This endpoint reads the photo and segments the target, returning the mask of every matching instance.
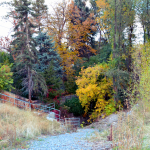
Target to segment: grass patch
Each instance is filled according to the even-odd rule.
[[[53,122],[46,119],[46,114],[43,114],[40,116],[30,111],[22,110],[16,107],[12,106],[8,104],[1,104],[0,109],[0,149],[5,148],[15,148],[19,146],[20,148],[20,146],[25,148],[28,140],[34,139],[39,136],[42,135],[52,135],[61,133],[65,132],[64,129],[62,129],[59,122],[55,121],[53,121]]]
[[[138,104],[138,108],[137,106],[132,108],[132,113],[129,115],[125,115],[125,113],[121,113],[120,112],[117,126],[118,127],[113,129],[113,143],[114,145],[117,143],[119,149],[124,150],[130,149],[133,150],[143,150],[148,148],[149,150],[148,146],[150,146],[150,134],[149,136],[150,130],[150,122],[149,124],[150,116],[150,106],[146,104],[148,103],[144,101],[139,101]]]
[[[100,132],[95,131],[94,134],[94,135],[87,137],[86,140],[88,140],[90,142],[105,141],[107,140],[107,138],[108,134],[109,136],[109,131],[108,130],[104,130]]]
[[[118,121],[116,126],[112,126],[112,141],[110,141],[114,150],[146,150],[150,149],[150,106],[142,102],[137,103],[139,104],[138,107],[134,107],[131,112],[130,115],[122,111],[121,110],[118,114]],[[108,136],[110,136],[110,128],[106,130],[102,130],[99,132],[95,132],[95,135],[94,135],[89,138],[88,137],[88,141],[95,142],[100,142],[98,143],[108,144]],[[110,126],[110,124],[106,125],[109,126]]]

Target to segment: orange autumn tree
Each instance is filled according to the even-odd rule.
[[[73,75],[74,71],[72,68],[72,64],[76,61],[77,57],[75,53],[75,52],[69,50],[68,47],[66,36],[67,34],[67,29],[66,25],[68,21],[68,13],[67,9],[68,9],[67,3],[68,2],[64,1],[60,3],[58,3],[54,8],[52,5],[53,12],[47,16],[47,24],[48,34],[52,36],[55,42],[55,46],[58,53],[62,59],[62,61],[61,65],[62,65],[66,75],[68,76]]]
[[[65,1],[61,2],[63,3],[58,3],[55,7],[51,7],[53,8],[53,13],[49,14],[47,18],[47,27],[49,35],[52,35],[54,39],[56,48],[62,59],[62,64],[67,71],[66,72],[74,74],[72,73],[74,72],[70,72],[72,65],[81,57],[85,57],[89,58],[91,54],[96,54],[96,50],[94,50],[91,46],[90,36],[92,36],[92,32],[97,30],[95,26],[96,24],[93,17],[93,13],[88,16],[84,22],[80,20],[82,16],[80,10],[75,6],[73,1],[69,4]]]
[[[74,3],[73,1],[72,1],[68,8],[69,20],[68,25],[67,29],[68,27],[67,35],[68,43],[70,50],[75,52],[78,57],[85,57],[89,59],[90,56],[94,54],[96,54],[96,50],[92,48],[91,44],[91,40],[90,39],[93,33],[94,32],[95,32],[97,28],[96,27],[96,23],[94,19],[94,14],[90,13],[88,17],[85,17],[84,12],[77,7]]]
[[[63,67],[66,81],[70,81],[68,83],[70,86],[74,81],[74,75],[75,71],[73,68],[74,63],[79,59],[81,60],[82,57],[87,57],[88,59],[91,55],[96,54],[96,50],[95,50],[91,47],[90,38],[91,34],[92,36],[92,31],[96,30],[93,16],[91,13],[86,19],[86,20],[81,22],[80,19],[81,18],[80,13],[81,11],[75,6],[73,2],[72,1],[69,5],[67,2],[63,1],[62,3],[58,3],[55,7],[51,7],[53,8],[53,12],[47,17],[47,24],[48,34],[52,36],[53,36],[55,42],[55,46],[58,53],[62,59],[62,63],[61,64]],[[75,9],[73,8],[77,8],[77,13],[74,13]],[[77,22],[73,19],[76,18]],[[77,18],[76,17],[76,15],[79,15]]]
[[[91,116],[90,114],[90,119],[87,121],[95,120],[97,117],[102,116],[104,117],[116,111],[115,107],[115,103],[113,99],[113,82],[111,77],[110,79],[107,75],[106,77],[106,73],[109,68],[108,64],[101,64],[93,67],[89,67],[85,69],[82,69],[80,73],[80,76],[77,77],[76,83],[78,86],[78,90],[77,88],[76,93],[79,98],[81,104],[84,109],[86,115],[92,109],[93,109]],[[90,108],[90,107],[92,103],[94,103],[94,107],[93,108]]]
[[[58,46],[59,45],[60,45],[64,42],[62,41],[65,35],[66,31],[65,26],[66,26],[67,18],[67,12],[66,14],[67,8],[67,3],[65,1],[61,3],[57,3],[57,5],[55,7],[51,6],[53,11],[52,10],[51,14],[48,14],[47,17],[47,22],[46,22],[47,24],[48,34],[52,36],[53,36],[54,40]]]
[[[54,6],[51,6],[53,11],[52,13],[47,16],[47,20],[46,24],[48,32],[48,34],[52,36],[54,40],[55,44],[55,48],[57,52],[60,56],[62,61],[61,60],[61,64],[63,67],[64,73],[63,80],[65,84],[66,89],[67,93],[69,88],[66,88],[73,85],[74,85],[74,75],[75,71],[73,68],[74,63],[77,61],[78,57],[75,52],[70,50],[69,47],[67,37],[68,32],[67,24],[69,20],[68,17],[68,6],[67,1],[64,1],[60,3],[56,3],[58,4]]]

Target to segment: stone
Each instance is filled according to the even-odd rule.
[[[54,112],[50,112],[48,115],[49,118],[51,118],[55,119],[55,113]]]
[[[47,116],[46,119],[50,121],[58,121],[56,119],[52,118],[51,118]]]

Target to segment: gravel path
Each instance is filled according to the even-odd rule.
[[[38,140],[34,140],[30,142],[28,150],[92,150],[93,144],[94,143],[89,143],[86,141],[86,137],[88,137],[94,134],[95,129],[78,129],[78,131],[73,133],[67,133],[55,136],[51,136],[39,137]]]

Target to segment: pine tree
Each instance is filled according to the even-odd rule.
[[[52,37],[49,36],[45,33],[39,33],[39,35],[35,38],[37,45],[38,49],[39,47],[38,56],[39,64],[36,65],[38,70],[41,72],[44,72],[49,66],[51,61],[53,61],[53,65],[54,69],[57,73],[58,76],[61,76],[62,74],[62,67],[60,66],[61,60],[60,56],[58,54],[55,50],[55,46],[54,48],[55,43],[53,42]]]
[[[85,21],[90,14],[90,10],[86,5],[86,1],[88,0],[74,0],[74,5],[77,6],[80,11],[80,19],[83,23]]]
[[[23,79],[22,80],[22,84],[23,88],[22,90],[26,93],[28,93],[29,98],[29,102],[31,100],[32,92],[35,91],[35,92],[42,91],[43,91],[45,95],[47,92],[47,86],[46,86],[44,78],[39,74],[36,71],[34,67],[34,64],[37,63],[37,51],[35,47],[35,41],[33,38],[33,34],[32,29],[36,27],[30,20],[30,16],[35,17],[39,16],[30,8],[31,2],[28,0],[14,0],[14,3],[13,1],[12,6],[14,6],[16,14],[18,14],[13,18],[17,20],[17,24],[14,29],[15,33],[14,36],[13,34],[14,39],[11,44],[13,47],[13,54],[15,57],[16,69],[18,74],[22,75]]]
[[[33,4],[32,10],[33,9],[38,15],[38,17],[36,21],[37,23],[39,32],[41,32],[42,27],[44,26],[43,22],[46,17],[47,12],[48,10],[47,5],[43,4],[45,3],[45,0],[37,0],[31,4]]]
[[[58,72],[53,68],[55,68],[54,65],[55,65],[53,60],[51,60],[48,67],[44,72],[44,76],[46,81],[46,83],[49,89],[48,90],[48,97],[46,98],[54,98],[54,97],[59,95],[59,97],[64,90],[63,82],[61,78],[60,77],[59,75],[58,77]]]

